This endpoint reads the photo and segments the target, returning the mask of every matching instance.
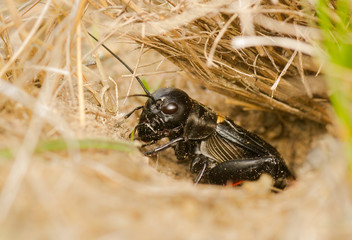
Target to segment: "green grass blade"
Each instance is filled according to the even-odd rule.
[[[104,140],[96,139],[73,140],[57,139],[55,140],[45,140],[40,142],[35,149],[35,153],[38,154],[48,152],[56,152],[65,150],[69,149],[84,150],[90,149],[103,150],[112,150],[126,152],[131,152],[137,149],[132,143],[119,141]],[[4,158],[6,159],[14,157],[10,150],[7,148],[3,148],[5,149],[0,149],[0,158]],[[69,146],[70,142],[72,143],[76,143],[78,144],[73,144]]]
[[[327,54],[325,61],[325,72],[329,89],[332,93],[330,99],[340,123],[341,127],[340,131],[346,147],[346,155],[349,165],[349,172],[352,179],[352,92],[352,85],[350,80],[352,73],[352,29],[351,18],[352,16],[350,2],[347,0],[339,0],[335,1],[319,0],[316,4],[316,8],[319,26],[322,33],[321,45]]]

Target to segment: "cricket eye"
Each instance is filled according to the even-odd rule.
[[[177,103],[171,102],[167,104],[163,106],[162,105],[161,111],[165,114],[172,114],[176,113],[178,109],[178,105],[176,104]]]

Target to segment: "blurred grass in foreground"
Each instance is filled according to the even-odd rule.
[[[345,143],[346,155],[348,162],[350,175],[352,178],[352,41],[351,8],[349,0],[339,0],[335,1],[323,0],[318,0],[316,6],[319,26],[322,32],[322,39],[321,44],[324,49],[326,54],[323,58],[324,64],[324,72],[326,76],[327,83],[330,90],[330,99],[339,120],[340,128],[340,135]]]

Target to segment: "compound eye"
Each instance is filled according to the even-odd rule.
[[[175,103],[173,102],[171,102],[166,105],[162,106],[161,111],[165,114],[172,114],[176,113],[178,109],[178,105]]]

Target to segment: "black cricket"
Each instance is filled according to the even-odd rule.
[[[150,151],[144,152],[145,155],[152,155],[169,148],[173,148],[178,161],[190,160],[190,172],[197,174],[194,183],[205,182],[222,185],[230,184],[237,185],[245,181],[254,181],[259,179],[262,174],[269,174],[274,180],[274,187],[282,189],[286,187],[288,179],[295,178],[283,159],[276,149],[258,136],[237,125],[233,121],[218,114],[208,107],[191,98],[182,90],[175,88],[160,88],[152,94],[147,90],[140,79],[136,77],[146,94],[141,96],[149,97],[144,106],[139,106],[124,117],[129,118],[136,110],[142,109],[138,125],[134,128],[138,139],[146,143],[143,147],[154,144],[162,138],[168,138],[169,142]],[[103,44],[101,45],[114,56],[132,73],[132,69]],[[98,40],[90,34],[97,42]]]

